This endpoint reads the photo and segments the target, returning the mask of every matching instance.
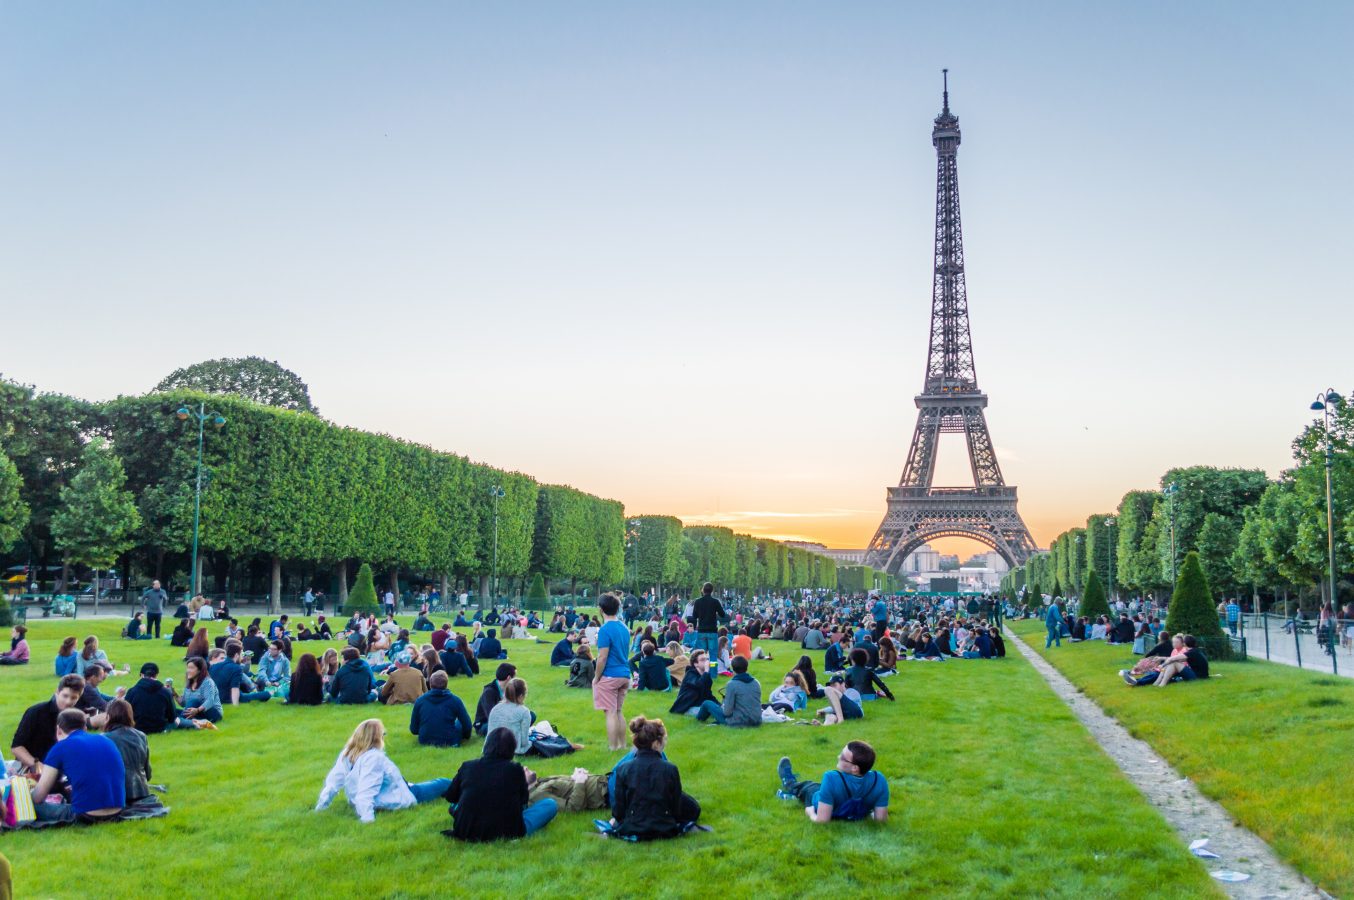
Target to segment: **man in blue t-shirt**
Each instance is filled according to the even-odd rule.
[[[869,818],[881,823],[887,821],[889,792],[887,779],[873,769],[877,755],[871,745],[862,741],[851,741],[840,752],[835,769],[824,773],[821,782],[801,781],[793,771],[788,757],[781,757],[777,770],[782,786],[776,795],[784,799],[796,799],[802,804],[810,821],[820,825],[835,820],[854,821]]]
[[[37,819],[41,821],[74,821],[78,816],[85,815],[97,818],[116,815],[125,806],[125,770],[121,754],[116,745],[106,736],[86,732],[86,714],[76,709],[65,709],[58,715],[56,726],[57,743],[48,752],[43,762],[43,773],[32,793]],[[43,801],[56,789],[58,781],[64,774],[71,788],[70,803],[51,804]]]
[[[629,629],[617,619],[621,603],[614,594],[606,593],[599,600],[599,608],[605,620],[598,633],[596,644],[597,659],[593,685],[594,708],[605,712],[609,750],[616,751],[625,750],[627,726],[622,713],[624,699],[631,683],[629,660],[630,636]]]

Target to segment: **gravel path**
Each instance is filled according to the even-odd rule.
[[[1203,796],[1193,782],[1183,777],[1146,743],[1134,737],[1007,628],[1007,640],[1020,650],[1113,760],[1186,843],[1205,838],[1210,841],[1207,848],[1222,858],[1202,860],[1212,874],[1229,871],[1249,874],[1251,878],[1242,882],[1217,882],[1229,896],[1251,900],[1267,898],[1331,898],[1277,856],[1270,846],[1249,830],[1234,823],[1230,814],[1219,804]]]

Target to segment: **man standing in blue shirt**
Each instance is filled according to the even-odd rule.
[[[1232,636],[1237,636],[1241,610],[1239,605],[1234,598],[1227,601],[1225,609],[1225,615],[1228,628]]]
[[[593,686],[594,708],[605,713],[609,749],[613,751],[625,750],[627,726],[623,714],[623,702],[632,682],[629,661],[630,632],[617,618],[621,603],[614,594],[606,593],[599,598],[599,608],[604,618],[604,623],[599,630],[596,643],[597,657]]]
[[[782,757],[777,768],[782,787],[776,794],[783,799],[796,799],[803,805],[807,817],[816,824],[824,824],[833,820],[856,821],[868,818],[880,823],[887,821],[889,793],[887,779],[873,769],[877,754],[871,745],[862,741],[851,741],[840,752],[835,769],[824,773],[821,782],[801,781],[793,771],[788,757]]]
[[[121,754],[116,745],[106,736],[86,732],[86,714],[75,709],[65,709],[58,715],[56,726],[56,744],[45,756],[42,776],[32,794],[38,821],[70,822],[83,815],[95,818],[110,817],[120,812],[125,804],[125,770]],[[56,789],[58,781],[64,774],[71,787],[71,803],[50,804],[43,801]]]
[[[1046,644],[1046,650],[1055,643],[1061,647],[1061,632],[1063,625],[1061,613],[1055,599],[1049,606],[1045,619],[1047,631]]]

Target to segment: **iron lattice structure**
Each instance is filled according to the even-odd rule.
[[[928,357],[923,392],[914,398],[919,413],[907,459],[898,487],[888,488],[887,512],[869,547],[865,564],[896,574],[909,553],[933,538],[967,536],[995,549],[1012,567],[1025,563],[1036,547],[1017,509],[1017,488],[1005,484],[991,440],[984,412],[988,398],[977,385],[967,303],[956,153],[961,140],[958,118],[950,112],[946,79],[942,112],[934,121],[932,139],[937,155],[937,182],[933,290]],[[973,479],[973,487],[936,487],[933,483],[937,450],[941,433],[964,433]]]

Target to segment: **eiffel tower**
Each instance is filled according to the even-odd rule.
[[[1016,487],[1005,484],[993,447],[984,413],[989,398],[977,386],[967,304],[957,174],[958,118],[949,111],[947,70],[945,76],[942,113],[934,120],[932,140],[937,153],[937,190],[933,290],[929,350],[923,392],[914,398],[919,413],[907,460],[898,486],[888,488],[887,512],[868,548],[865,564],[896,574],[910,552],[935,537],[964,537],[976,540],[998,552],[1012,567],[1023,564],[1035,550],[1035,544],[1017,509]],[[940,433],[965,434],[974,487],[935,487],[932,482]]]

